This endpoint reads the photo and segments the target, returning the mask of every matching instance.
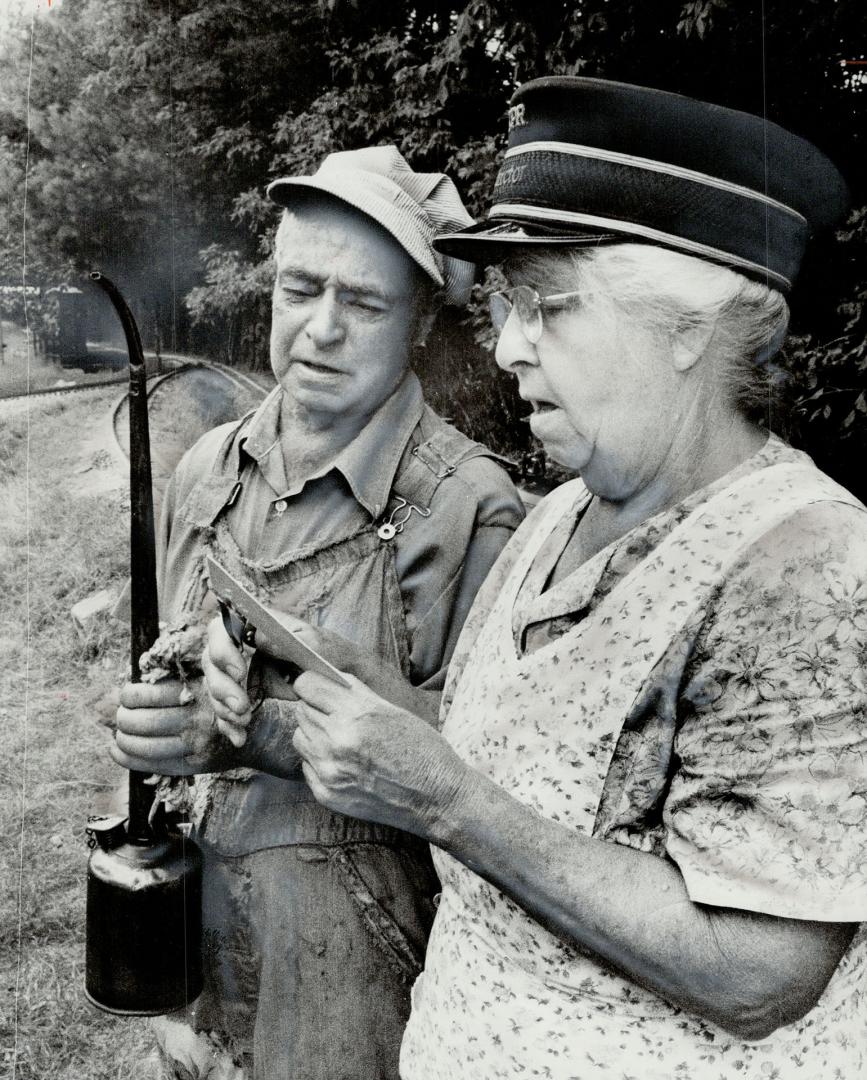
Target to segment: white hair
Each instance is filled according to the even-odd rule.
[[[515,261],[517,266],[535,282],[557,291],[581,290],[586,296],[585,305],[616,321],[619,312],[631,316],[663,341],[689,331],[706,331],[716,370],[715,374],[736,406],[748,413],[765,404],[769,390],[768,361],[782,346],[788,326],[789,308],[781,292],[721,265],[649,244],[619,243],[571,250],[566,254],[531,255]]]

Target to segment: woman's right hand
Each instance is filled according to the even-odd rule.
[[[442,845],[450,832],[453,807],[465,805],[474,788],[476,773],[460,759],[448,742],[424,719],[382,698],[353,676],[344,687],[322,675],[304,671],[294,683],[301,702],[293,745],[303,761],[302,770],[315,798],[326,807],[341,814],[386,824]]]

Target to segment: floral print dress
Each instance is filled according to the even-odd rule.
[[[565,826],[675,861],[693,901],[801,919],[857,922],[867,917],[867,592],[867,511],[799,454],[772,436],[764,448],[736,470],[626,534],[549,589],[545,584],[590,498],[579,480],[566,484],[541,504],[515,536],[478,597],[453,660],[444,702],[444,735],[465,759],[543,815]],[[433,852],[444,889],[400,1057],[404,1080],[476,1080],[541,1077],[551,1080],[789,1080],[849,1080],[867,1073],[867,938],[859,931],[818,1003],[802,1020],[749,1044],[655,996],[544,929],[509,898],[442,851]]]

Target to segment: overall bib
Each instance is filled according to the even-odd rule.
[[[284,779],[245,769],[199,778],[195,835],[205,854],[204,912],[205,990],[187,1016],[195,1031],[216,1033],[224,1051],[221,1077],[255,1076],[256,1080],[395,1080],[398,1049],[409,1011],[409,986],[421,969],[438,884],[426,845],[398,830],[333,813],[315,802],[298,765],[296,778]],[[228,470],[225,452],[210,475],[194,487],[178,513],[201,532],[203,548],[219,561],[264,603],[337,633],[375,653],[409,678],[409,654],[406,619],[396,569],[391,522],[421,528],[434,492],[458,462],[487,451],[442,424],[422,442],[411,441],[400,462],[383,520],[318,548],[289,553],[281,560],[261,564],[246,558],[231,535],[230,519],[240,480]],[[197,611],[206,599],[207,581],[198,573],[187,592],[186,606]],[[244,1072],[231,1071],[229,1057],[243,1065]]]

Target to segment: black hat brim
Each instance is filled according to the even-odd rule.
[[[549,226],[508,218],[496,218],[481,222],[459,232],[438,235],[434,240],[434,247],[443,254],[478,264],[494,264],[526,251],[537,251],[544,248],[588,247],[623,241],[624,237],[609,231],[586,228],[575,230],[560,226]]]

